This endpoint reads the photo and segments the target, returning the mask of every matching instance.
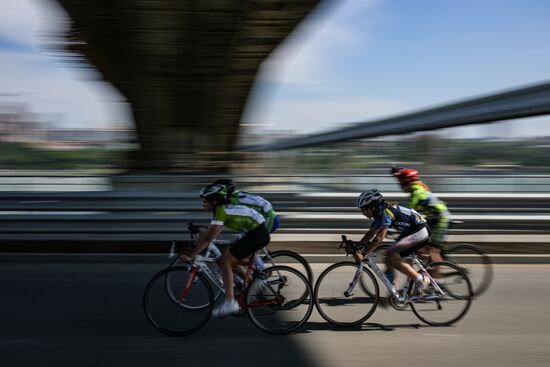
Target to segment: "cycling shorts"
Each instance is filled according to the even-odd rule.
[[[449,228],[452,218],[449,212],[443,213],[437,217],[428,219],[427,222],[431,232],[430,240],[431,244],[430,245],[437,248],[442,248],[446,241],[449,230]]]
[[[251,255],[255,252],[268,245],[270,241],[270,236],[265,226],[264,225],[260,225],[252,230],[248,232],[242,237],[230,245],[230,251],[233,256],[240,260],[244,259]]]
[[[389,251],[394,251],[400,254],[402,258],[414,253],[423,247],[428,244],[428,239],[430,238],[430,234],[426,226],[422,226],[419,230],[409,235],[405,236],[401,238],[389,248]]]

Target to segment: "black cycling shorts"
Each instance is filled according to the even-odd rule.
[[[237,259],[241,260],[251,255],[255,252],[268,245],[270,241],[270,236],[265,226],[266,225],[260,225],[256,228],[248,232],[241,238],[235,242],[230,245],[230,251]]]

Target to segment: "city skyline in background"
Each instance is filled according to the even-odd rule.
[[[346,123],[353,123],[397,115],[549,80],[550,74],[546,65],[550,55],[550,45],[544,35],[550,33],[550,26],[545,18],[550,5],[543,1],[528,1],[523,3],[488,1],[481,3],[470,1],[426,2],[349,0],[335,3],[324,2],[263,64],[243,118],[247,131],[259,134],[269,131],[306,134],[344,127]],[[131,115],[123,97],[109,84],[95,79],[94,70],[66,61],[67,57],[54,49],[65,26],[66,16],[56,1],[8,0],[0,3],[0,76],[4,82],[0,85],[0,105],[24,104],[34,113],[44,115],[55,126],[69,128],[109,128],[131,125]],[[437,134],[461,137],[490,136],[507,138],[546,135],[550,135],[550,117],[539,117],[495,124],[448,129]]]

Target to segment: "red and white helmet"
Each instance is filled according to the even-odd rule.
[[[415,181],[419,181],[419,174],[417,170],[411,169],[401,169],[399,172],[395,173],[396,178],[402,183],[410,183]]]

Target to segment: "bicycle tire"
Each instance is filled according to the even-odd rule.
[[[169,336],[185,336],[194,333],[203,327],[208,321],[211,315],[211,311],[214,304],[212,290],[208,280],[200,273],[195,273],[186,300],[190,298],[189,293],[201,298],[199,302],[203,303],[203,296],[209,301],[207,306],[199,309],[192,309],[183,306],[182,302],[173,299],[167,291],[166,287],[167,283],[164,277],[172,275],[173,279],[170,283],[170,287],[186,287],[189,283],[189,270],[183,267],[177,266],[164,269],[154,275],[148,283],[145,289],[143,297],[143,306],[146,317],[153,327],[162,333]],[[175,318],[182,319],[183,315],[188,315],[193,324],[192,326],[177,327]],[[176,273],[180,273],[182,282],[176,283]],[[169,312],[175,316],[170,319]]]
[[[300,271],[288,266],[275,265],[258,273],[251,282],[248,288],[245,297],[246,304],[244,306],[247,310],[249,318],[256,327],[270,334],[288,334],[302,326],[310,317],[314,306],[312,289],[307,279]],[[290,321],[290,317],[299,313],[302,312],[297,320]],[[302,297],[305,291],[306,297]]]
[[[293,251],[287,250],[276,250],[278,251],[269,252],[269,255],[262,256],[262,261],[268,265],[270,256],[272,260],[278,257],[289,257],[294,259],[303,266],[305,270],[304,274],[309,282],[311,286],[313,286],[314,278],[313,273],[311,267],[308,262],[304,257]],[[274,265],[277,265],[275,261],[274,260]]]
[[[425,268],[429,271],[435,267],[438,267],[439,276],[444,279],[444,283],[438,284],[448,295],[444,296],[440,295],[433,289],[431,294],[427,291],[415,301],[411,301],[410,305],[413,312],[420,320],[429,325],[434,326],[446,326],[451,325],[463,318],[470,309],[473,299],[473,292],[471,283],[468,277],[460,267],[452,263],[446,262],[436,262],[430,264]],[[451,317],[442,316],[442,312],[443,308],[451,309]],[[450,288],[455,285],[460,287],[460,292]],[[458,303],[463,300],[463,304]],[[458,311],[454,311],[455,307]],[[410,288],[412,290],[412,283]]]
[[[363,266],[361,278],[364,275],[370,279],[369,286],[366,287],[364,282],[356,286],[354,291],[361,290],[367,295],[357,299],[356,303],[346,309],[346,312],[339,312],[338,319],[342,313],[347,317],[353,317],[353,320],[347,321],[337,320],[334,313],[330,307],[339,306],[338,303],[342,304],[342,300],[349,299],[353,295],[346,295],[345,293],[357,269],[357,263],[349,261],[345,261],[331,265],[320,274],[315,285],[314,294],[315,304],[318,311],[324,319],[330,323],[338,326],[349,327],[359,325],[368,319],[375,311],[379,301],[380,296],[380,292],[377,280],[369,269]],[[363,304],[368,304],[369,302],[373,304],[366,313],[360,312],[361,316],[357,318],[352,316],[352,311],[358,311]],[[344,267],[350,267],[346,270],[340,269],[343,274],[336,274],[332,272]],[[325,286],[321,286],[326,279],[332,279],[333,283],[327,281]],[[327,276],[332,273],[335,274],[331,277]],[[336,279],[337,276],[345,279]],[[346,303],[351,305],[351,301]],[[372,293],[371,288],[375,292]]]
[[[481,247],[470,244],[456,244],[445,249],[443,253],[443,260],[454,263],[460,266],[469,278],[472,284],[474,296],[477,297],[484,293],[489,287],[492,282],[493,275],[492,262],[489,256],[485,253]],[[463,255],[466,255],[466,261],[461,261],[457,258]],[[476,265],[480,269],[475,269]]]

